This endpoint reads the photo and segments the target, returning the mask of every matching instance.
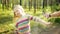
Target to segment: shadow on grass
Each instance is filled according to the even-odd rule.
[[[0,24],[11,23],[13,21],[13,17],[11,16],[2,16],[0,19]]]

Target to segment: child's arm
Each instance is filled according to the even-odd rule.
[[[45,21],[42,19],[38,17],[29,15],[27,15],[31,18],[29,19],[39,23],[47,26],[48,25],[50,25],[50,23]]]
[[[50,25],[50,23],[45,21],[42,19],[38,17],[32,17],[32,20],[41,24],[46,25]]]

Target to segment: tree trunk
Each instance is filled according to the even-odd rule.
[[[9,9],[9,0],[6,0],[6,8]]]
[[[24,0],[24,8],[26,8],[27,4],[25,3],[28,3]]]
[[[43,13],[45,13],[44,8],[45,4],[44,6],[44,0],[43,1],[43,6],[42,10],[43,8]]]
[[[6,6],[6,0],[2,0],[2,8],[4,11],[4,6]]]
[[[36,0],[34,0],[34,15],[36,12]]]
[[[32,6],[32,0],[29,0],[29,12],[31,10]]]
[[[38,8],[38,0],[37,1],[37,10]]]
[[[20,5],[22,5],[22,0],[20,0]]]

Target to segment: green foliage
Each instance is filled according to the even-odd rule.
[[[58,5],[54,5],[53,7],[52,5],[52,10],[55,11],[59,11],[60,10],[60,6]]]
[[[53,23],[56,24],[60,24],[60,18],[50,18],[48,21]]]
[[[1,34],[10,32],[11,29],[14,29],[14,26],[10,24],[13,24],[13,12],[5,9],[5,11],[4,11],[0,9],[0,32]]]
[[[4,24],[4,23],[12,21],[14,19],[10,16],[6,16],[8,17],[1,17],[0,20],[0,24]]]

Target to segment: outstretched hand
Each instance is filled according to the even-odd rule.
[[[50,15],[51,14],[47,13],[42,14],[47,18],[51,17],[50,16]]]

